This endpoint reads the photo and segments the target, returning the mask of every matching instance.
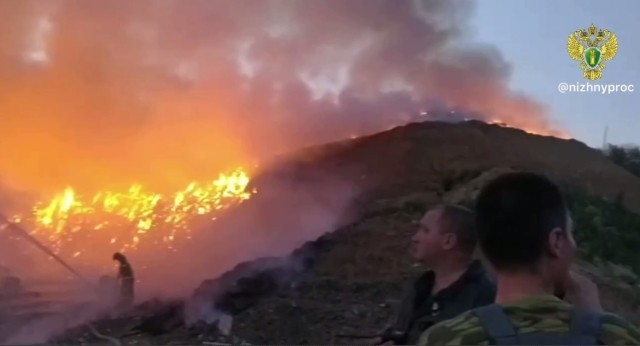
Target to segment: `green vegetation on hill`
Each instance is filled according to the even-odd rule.
[[[615,201],[608,201],[597,196],[574,190],[570,195],[570,205],[576,226],[576,237],[585,256],[590,260],[601,260],[621,264],[633,269],[636,273],[640,273],[640,215],[630,211],[623,206],[624,192],[620,193]],[[636,176],[640,177],[640,146],[618,146],[609,144],[602,153],[613,162]]]
[[[608,262],[627,267],[640,275],[640,215],[630,210],[623,204],[625,196],[622,191],[613,201],[605,199],[596,194],[587,192],[584,188],[578,185],[564,185],[564,190],[574,223],[575,235],[582,257],[591,263]],[[441,189],[446,195],[445,199],[447,203],[461,204],[473,209],[476,194],[485,184],[496,176],[507,171],[495,169],[485,172],[471,171],[447,172],[443,180]],[[631,154],[621,161],[632,165],[637,151],[630,150]],[[615,157],[620,156],[614,148],[613,152]],[[640,151],[638,151],[638,159],[640,159]]]
[[[625,265],[640,274],[640,216],[623,207],[620,200],[612,202],[587,193],[575,191],[569,194],[568,202],[574,219],[576,239],[586,258],[593,261],[600,260]]]
[[[616,164],[624,168],[633,174],[640,177],[640,147],[636,146],[626,147],[621,146],[609,145],[607,149],[603,152],[608,158]]]

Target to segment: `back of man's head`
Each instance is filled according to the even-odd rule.
[[[549,242],[549,237],[552,230],[557,229],[567,230],[568,217],[564,199],[558,187],[546,177],[532,173],[508,173],[497,178],[485,186],[480,193],[476,202],[476,219],[479,242],[484,255],[496,270],[510,270],[533,269],[545,255]]]

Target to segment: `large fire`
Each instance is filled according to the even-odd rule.
[[[171,194],[161,194],[145,190],[142,185],[137,184],[124,191],[101,191],[92,196],[82,196],[70,186],[49,201],[36,204],[31,213],[15,217],[14,221],[24,225],[31,230],[31,234],[51,248],[56,253],[81,260],[84,256],[91,257],[91,253],[98,247],[102,249],[108,247],[110,251],[134,251],[148,247],[156,251],[162,249],[174,250],[174,242],[191,239],[191,227],[199,218],[205,220],[215,220],[221,211],[249,199],[256,190],[248,191],[249,176],[241,167],[227,174],[220,174],[216,180],[203,183],[193,182],[183,189]]]
[[[148,253],[162,251],[176,251],[178,245],[191,239],[195,228],[219,217],[220,212],[248,199],[257,191],[249,189],[249,174],[242,167],[233,171],[221,174],[214,180],[206,182],[191,182],[182,189],[171,193],[161,193],[149,190],[140,184],[131,185],[128,189],[112,191],[107,190],[86,194],[70,186],[48,200],[35,204],[29,212],[14,216],[13,221],[22,225],[24,229],[56,253],[67,259],[73,259],[74,264],[110,263],[106,255],[115,251]],[[562,138],[571,138],[562,132],[530,126],[518,126],[528,133],[539,135],[551,135]],[[506,127],[515,127],[494,117],[488,123]],[[358,138],[359,134],[351,134],[350,138]]]

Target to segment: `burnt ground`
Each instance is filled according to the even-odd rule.
[[[361,192],[355,206],[356,212],[338,229],[307,245],[292,256],[306,258],[294,278],[264,269],[240,284],[229,284],[222,295],[218,291],[219,305],[233,316],[232,336],[222,336],[215,327],[187,327],[182,324],[180,303],[148,303],[120,319],[97,321],[93,324],[98,333],[85,327],[67,332],[53,340],[57,343],[110,344],[115,341],[95,334],[112,336],[124,344],[200,344],[209,342],[236,343],[243,341],[254,344],[353,343],[358,340],[340,339],[337,334],[369,334],[381,330],[390,318],[405,286],[424,269],[412,265],[407,252],[409,237],[414,232],[415,222],[427,208],[443,201],[464,202],[470,200],[481,183],[497,171],[515,169],[545,173],[564,185],[576,186],[611,200],[624,193],[622,201],[631,211],[640,212],[640,180],[607,160],[601,153],[577,141],[530,135],[522,131],[473,121],[461,124],[429,123],[412,124],[368,137],[306,149],[286,158],[273,169],[254,179],[254,184],[264,188],[274,179],[290,179],[298,181],[298,187],[303,188],[306,181],[327,176],[357,185]],[[608,267],[582,264],[582,268],[593,276],[600,285],[605,307],[635,320],[639,287],[623,283]],[[237,283],[237,275],[231,274],[226,278]],[[244,272],[241,265],[233,273]],[[240,209],[234,217],[243,215]]]
[[[285,282],[274,291],[275,283],[265,284],[270,279],[254,274],[251,281],[245,283],[241,289],[231,289],[222,307],[234,315],[232,337],[221,335],[215,327],[196,326],[192,328],[170,321],[181,314],[180,310],[171,308],[181,303],[152,302],[138,308],[127,317],[96,322],[93,326],[102,334],[118,338],[123,344],[181,344],[211,341],[231,343],[246,342],[254,344],[295,343],[343,343],[350,340],[338,339],[335,334],[363,334],[375,333],[385,325],[390,318],[404,288],[421,270],[412,264],[407,253],[409,237],[414,231],[415,222],[421,215],[425,205],[411,201],[403,205],[396,201],[389,201],[379,205],[362,219],[316,241],[305,245],[303,253],[309,254],[309,247],[314,249],[314,264],[294,280]],[[81,327],[53,340],[60,344],[73,343],[94,344],[111,342],[95,335],[88,327]],[[240,265],[235,271],[244,271]]]

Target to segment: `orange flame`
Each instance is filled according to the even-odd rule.
[[[180,239],[190,239],[190,224],[194,217],[205,217],[215,220],[217,212],[238,204],[250,198],[256,191],[247,191],[249,176],[241,167],[227,174],[220,174],[217,179],[206,183],[192,182],[183,190],[167,195],[145,191],[141,185],[135,183],[125,192],[100,191],[91,198],[83,198],[71,186],[48,202],[37,204],[30,215],[13,217],[15,221],[33,223],[33,234],[44,240],[56,253],[63,253],[74,258],[80,257],[91,250],[81,239],[88,238],[102,238],[98,243],[102,246],[110,245],[115,247],[113,251],[134,250],[144,244],[155,245],[164,244],[171,249],[172,243]]]
[[[492,119],[487,121],[488,124],[496,125],[509,128],[514,128],[522,130],[527,133],[530,134],[542,136],[551,136],[556,137],[562,139],[571,139],[572,137],[567,133],[560,131],[542,128],[538,128],[526,126],[514,126],[504,121],[496,119]]]

